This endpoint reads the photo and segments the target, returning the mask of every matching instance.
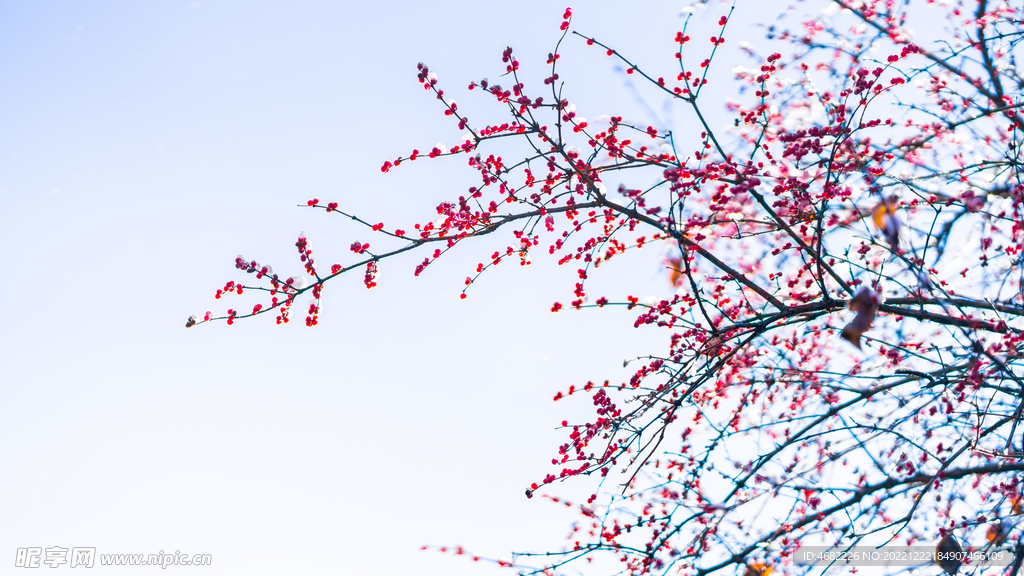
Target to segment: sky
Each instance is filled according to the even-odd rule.
[[[555,392],[593,380],[629,378],[621,360],[666,347],[662,333],[632,329],[632,314],[610,310],[550,314],[552,301],[569,301],[576,273],[540,256],[526,269],[513,264],[493,268],[461,301],[462,280],[506,238],[464,245],[415,278],[412,270],[425,253],[382,263],[378,288],[368,291],[355,273],[328,284],[318,327],[276,326],[270,316],[184,329],[189,314],[252,306],[252,294],[215,301],[214,292],[228,280],[249,280],[232,266],[238,254],[270,264],[284,276],[302,273],[293,243],[302,231],[310,238],[320,265],[351,262],[351,241],[379,241],[340,217],[301,207],[312,196],[394,229],[430,219],[439,200],[456,197],[479,180],[460,158],[416,162],[382,175],[382,162],[437,143],[458,144],[462,133],[416,81],[416,62],[425,61],[470,118],[478,122],[506,120],[493,101],[465,88],[471,80],[500,77],[502,49],[513,46],[529,78],[541,79],[565,6],[548,2],[383,3],[136,0],[87,2],[11,0],[0,4],[0,261],[6,276],[0,338],[0,457],[6,463],[0,509],[0,573],[12,573],[18,547],[95,547],[98,554],[211,553],[213,567],[169,567],[168,571],[201,574],[499,574],[492,566],[421,549],[422,545],[460,545],[491,558],[560,547],[575,516],[558,506],[524,496],[525,487],[544,476],[566,435],[560,421],[584,422],[593,411],[586,400],[551,402]],[[571,37],[561,48],[568,97],[587,118],[613,113],[693,135],[696,123],[682,109],[632,87],[613,61]],[[682,25],[681,2],[657,2],[629,11],[622,2],[574,2],[573,29],[595,36],[650,67],[673,75],[672,38]],[[593,279],[589,293],[663,298],[671,294],[657,246],[609,265]],[[741,5],[726,38],[757,43],[773,13]],[[698,10],[691,25],[711,33],[727,4]],[[551,491],[578,500],[596,487],[583,478]],[[751,60],[727,49],[713,79]],[[93,574],[145,573],[157,570],[95,566]],[[724,102],[730,86],[712,81],[710,101]],[[712,122],[728,122],[721,110],[711,111]]]

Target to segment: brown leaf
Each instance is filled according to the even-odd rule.
[[[1006,542],[1009,530],[1006,524],[999,522],[1001,523],[990,525],[986,531],[986,539],[995,546],[1000,546]]]
[[[941,539],[936,547],[936,562],[949,576],[955,575],[961,565],[961,560],[962,548],[952,533],[946,535]]]
[[[860,341],[862,334],[871,328],[879,305],[878,296],[871,290],[865,287],[860,289],[854,297],[849,301],[848,306],[856,315],[852,321],[842,330],[841,337],[861,349]]]

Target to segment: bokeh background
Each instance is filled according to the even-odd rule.
[[[577,516],[523,490],[544,476],[566,435],[560,421],[585,422],[594,410],[585,397],[552,403],[555,392],[593,380],[624,381],[623,359],[665,349],[661,331],[633,329],[631,313],[610,309],[550,314],[552,301],[570,301],[576,266],[559,267],[540,250],[526,269],[511,261],[490,271],[460,300],[464,277],[510,237],[493,237],[465,244],[414,278],[422,253],[382,263],[378,289],[365,290],[358,270],[327,285],[319,327],[306,329],[300,308],[289,326],[277,327],[271,317],[183,328],[189,314],[251,308],[255,294],[213,299],[227,279],[254,281],[232,266],[237,254],[272,265],[283,276],[302,273],[293,245],[300,231],[309,235],[320,267],[353,262],[347,247],[353,240],[390,245],[340,217],[301,207],[314,196],[393,229],[434,218],[434,206],[479,182],[462,157],[417,161],[382,175],[381,163],[419,148],[460,143],[461,133],[437,101],[416,82],[416,62],[425,61],[475,125],[508,119],[494,100],[465,86],[483,76],[504,84],[501,50],[514,46],[529,88],[539,91],[565,6],[548,2],[281,2],[211,0],[51,1],[10,0],[0,3],[0,263],[5,307],[0,322],[0,454],[4,471],[0,501],[0,573],[13,573],[17,547],[95,546],[98,553],[212,553],[213,567],[171,567],[176,574],[488,574],[499,569],[419,547],[456,544],[491,558],[511,558],[511,552],[558,548]],[[566,96],[594,124],[605,113],[673,130],[683,145],[700,131],[687,110],[632,82],[604,52],[570,36],[559,51]],[[675,75],[673,36],[683,25],[680,2],[629,3],[576,1],[572,28],[609,43],[658,75]],[[736,91],[728,80],[733,66],[756,62],[737,47],[742,39],[756,46],[781,8],[740,3],[712,73],[706,107],[715,126],[727,126],[722,104]],[[589,281],[590,296],[663,298],[671,294],[658,245],[611,262]],[[691,24],[694,37],[711,36],[728,4],[697,5]],[[596,489],[596,480],[579,479],[548,491],[578,500]],[[95,566],[94,574],[128,574],[157,569]],[[690,66],[706,58],[711,45],[694,44]],[[653,173],[622,181],[638,188],[652,183]],[[488,149],[512,158],[517,148],[501,144]]]

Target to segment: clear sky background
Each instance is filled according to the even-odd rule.
[[[378,169],[385,159],[460,141],[461,132],[415,80],[417,61],[426,61],[474,124],[507,120],[493,100],[464,88],[482,76],[500,82],[502,49],[514,46],[531,86],[539,87],[565,5],[551,2],[297,2],[146,0],[74,2],[11,0],[0,3],[0,266],[5,276],[0,339],[0,457],[4,463],[0,508],[0,573],[13,573],[16,547],[95,546],[98,553],[212,553],[214,567],[172,567],[168,574],[489,574],[498,569],[418,549],[422,545],[460,544],[485,556],[508,558],[511,551],[558,548],[576,516],[540,499],[526,500],[523,489],[545,475],[567,433],[557,426],[593,417],[588,399],[552,403],[553,393],[587,381],[628,378],[621,360],[665,348],[661,332],[632,329],[633,314],[611,310],[550,314],[552,301],[569,302],[576,268],[559,269],[552,258],[537,256],[529,269],[510,262],[491,271],[460,301],[461,282],[477,263],[509,241],[503,236],[465,244],[414,279],[413,268],[425,253],[382,263],[378,289],[366,291],[357,272],[329,283],[318,328],[303,327],[301,309],[290,326],[275,327],[272,317],[183,328],[190,313],[252,308],[253,294],[214,301],[214,292],[229,279],[254,281],[232,267],[238,253],[271,265],[284,276],[302,272],[293,245],[300,231],[310,236],[319,264],[351,263],[350,242],[385,243],[336,216],[295,206],[315,196],[394,229],[432,218],[434,206],[479,182],[462,157],[408,164],[385,175]],[[700,131],[686,111],[647,91],[641,100],[602,51],[569,37],[561,50],[567,96],[589,120],[616,113],[646,124],[662,122],[683,137]],[[683,22],[680,2],[627,3],[574,1],[573,29],[599,37],[660,75],[674,75],[672,38]],[[669,296],[658,246],[610,263],[590,283],[591,296]],[[755,62],[734,49],[740,39],[757,45],[778,9],[739,6],[707,101],[719,126],[731,67]],[[710,36],[728,5],[714,4],[694,17],[694,37]],[[575,499],[594,490],[595,482],[583,478],[555,489]],[[92,574],[129,574],[158,570],[95,567]],[[706,58],[707,44],[697,43],[690,63]]]

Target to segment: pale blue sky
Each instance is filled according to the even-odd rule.
[[[555,40],[564,4],[538,1],[514,3],[167,1],[38,2],[11,0],[0,3],[0,267],[6,274],[1,353],[0,454],[6,469],[0,501],[0,566],[11,567],[18,546],[96,546],[99,553],[154,553],[160,550],[213,554],[213,568],[167,568],[195,574],[487,574],[498,570],[418,550],[420,544],[459,544],[493,557],[560,546],[574,515],[522,492],[549,471],[547,464],[565,438],[560,420],[582,421],[593,413],[588,399],[552,404],[554,392],[591,379],[624,379],[621,359],[663,349],[662,333],[632,330],[632,314],[614,311],[550,314],[553,300],[568,301],[576,273],[540,256],[529,270],[506,264],[493,270],[460,302],[462,280],[480,260],[508,241],[496,238],[465,245],[414,280],[412,270],[423,254],[382,264],[379,288],[368,292],[354,273],[327,286],[319,328],[274,326],[272,317],[184,330],[189,313],[253,305],[251,296],[215,301],[213,292],[228,279],[242,279],[232,262],[239,252],[287,274],[301,273],[293,242],[305,230],[321,264],[346,261],[351,240],[374,240],[339,218],[295,207],[314,195],[394,228],[429,218],[438,201],[458,195],[478,180],[460,159],[416,163],[382,175],[382,161],[439,143],[456,144],[461,133],[415,80],[415,63],[425,61],[473,121],[504,121],[500,108],[464,87],[473,79],[499,77],[501,50],[511,44],[536,85]],[[646,3],[641,10],[610,2],[574,2],[574,29],[595,35],[668,77],[681,2]],[[588,119],[614,113],[653,123],[601,51],[570,38],[561,50],[568,97]],[[593,279],[590,294],[667,296],[655,247],[610,265]],[[776,15],[740,7],[727,39],[758,44],[763,34],[751,24]],[[716,5],[696,17],[697,35],[709,35],[726,6]],[[693,119],[676,106],[674,127],[681,136],[695,132]],[[589,494],[596,484],[584,479],[558,488],[565,495]],[[727,50],[718,73],[751,60]],[[731,94],[723,83],[707,100],[715,106]],[[127,574],[134,569],[95,567],[92,574]]]

